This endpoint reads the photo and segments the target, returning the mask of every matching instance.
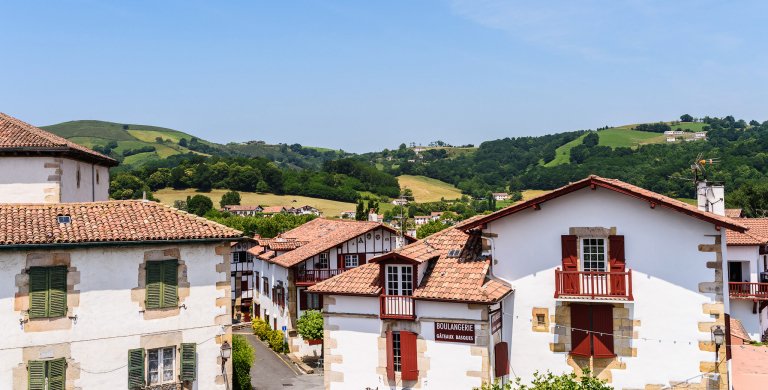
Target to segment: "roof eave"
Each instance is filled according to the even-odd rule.
[[[85,247],[123,246],[159,245],[176,244],[195,244],[208,243],[235,242],[244,241],[245,236],[235,238],[214,238],[192,239],[158,240],[115,241],[100,241],[78,242],[47,243],[33,244],[20,244],[0,245],[0,251],[7,250],[48,249],[75,249]]]

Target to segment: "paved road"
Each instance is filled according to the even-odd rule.
[[[251,369],[252,385],[255,390],[275,390],[279,389],[306,390],[312,390],[323,389],[323,376],[315,374],[309,375],[304,374],[293,364],[282,359],[262,343],[252,334],[242,333],[254,347],[255,351],[255,361]]]

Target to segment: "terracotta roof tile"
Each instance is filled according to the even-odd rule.
[[[473,229],[492,221],[517,212],[543,203],[547,201],[580,189],[590,186],[597,188],[603,188],[645,200],[657,206],[666,207],[702,220],[737,231],[743,231],[747,229],[736,220],[701,210],[695,206],[616,179],[611,179],[592,175],[584,179],[567,185],[540,196],[507,207],[478,219],[468,224],[463,224],[464,229]]]
[[[742,209],[738,208],[734,209],[725,209],[725,216],[731,218],[738,218],[742,217]]]
[[[741,321],[730,316],[730,322],[729,326],[730,326],[731,336],[739,338],[747,341],[751,341],[751,338],[745,329]]]
[[[75,158],[90,160],[108,166],[114,166],[119,165],[117,161],[109,157],[77,144],[69,141],[64,138],[36,127],[6,114],[0,112],[0,153],[25,152],[33,152],[72,155]]]
[[[355,295],[378,295],[381,290],[381,286],[379,272],[379,264],[373,263],[367,263],[345,272],[308,288],[308,291],[322,293],[346,294]]]
[[[262,213],[267,214],[271,214],[280,213],[286,210],[287,209],[283,206],[269,206],[263,208]]]
[[[200,217],[158,203],[138,200],[139,201],[114,201],[79,203],[39,204],[0,204],[0,248],[5,245],[48,244],[101,242],[154,241],[201,239],[232,239],[242,237],[241,232]],[[70,216],[70,223],[59,223],[57,216]]]
[[[760,245],[768,243],[768,218],[736,218],[735,220],[749,228],[746,232],[742,233],[730,230],[726,230],[726,243],[729,245]]]

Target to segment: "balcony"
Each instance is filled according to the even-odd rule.
[[[342,273],[346,269],[327,269],[307,270],[303,270],[297,269],[294,271],[295,281],[296,286],[309,286],[327,279]]]
[[[757,300],[768,300],[768,283],[733,282],[729,282],[729,298]]]
[[[574,271],[561,271],[559,268],[555,270],[555,298],[573,300],[599,300],[604,301],[609,300],[633,301],[632,284],[632,271],[616,272]]]
[[[386,295],[382,294],[380,297],[380,318],[385,319],[394,319],[415,320],[415,301],[412,296],[390,295]]]

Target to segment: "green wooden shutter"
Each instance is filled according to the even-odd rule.
[[[147,309],[154,309],[161,308],[162,286],[162,263],[155,261],[150,261],[145,264],[146,278],[146,296],[145,303]]]
[[[45,384],[45,378],[46,374],[45,363],[44,361],[28,361],[28,390],[44,390]]]
[[[48,317],[62,317],[66,315],[67,311],[67,267],[61,266],[57,267],[52,267],[48,269],[49,283],[48,281],[49,287]]]
[[[145,367],[144,363],[145,357],[145,349],[132,349],[128,351],[128,388],[132,390],[135,389],[142,389],[145,385]]]
[[[192,343],[181,343],[181,368],[180,379],[183,381],[194,381],[196,378],[196,344]]]
[[[169,260],[167,261],[163,261],[163,280],[162,303],[162,307],[178,307],[178,260]]]
[[[29,280],[29,295],[30,299],[29,306],[29,318],[46,318],[48,311],[48,272],[46,268],[42,267],[33,267],[28,270]]]
[[[52,360],[47,362],[47,370],[48,386],[47,390],[65,390],[65,381],[66,362],[64,358]]]

